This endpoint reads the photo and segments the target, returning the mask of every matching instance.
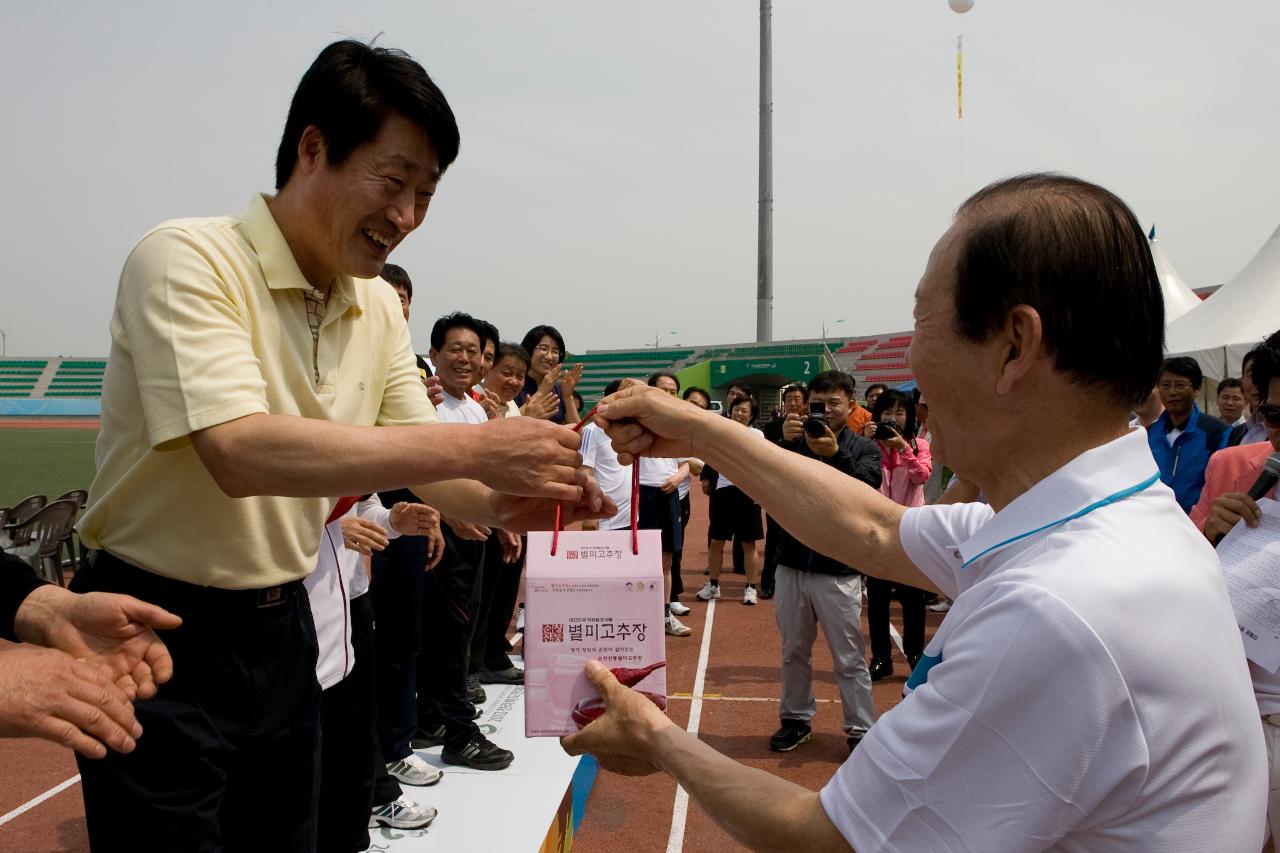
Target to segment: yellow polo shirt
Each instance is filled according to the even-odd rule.
[[[196,584],[231,589],[263,588],[303,577],[315,568],[324,522],[337,498],[229,497],[222,492],[197,455],[188,435],[193,432],[258,412],[364,425],[428,424],[438,420],[423,388],[398,297],[382,280],[335,280],[316,346],[308,324],[304,294],[309,288],[263,197],[257,195],[241,217],[175,220],[161,224],[142,239],[125,263],[110,326],[112,344],[103,385],[101,430],[96,447],[96,472],[86,512],[78,526],[83,542],[155,573]]]

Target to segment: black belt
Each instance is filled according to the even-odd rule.
[[[105,551],[89,551],[88,560],[93,570],[109,573],[110,581],[119,580],[131,587],[140,585],[162,592],[166,597],[171,596],[210,603],[214,602],[232,608],[266,608],[278,606],[290,600],[303,590],[303,580],[296,580],[264,588],[234,590],[194,584],[158,574],[130,563]]]

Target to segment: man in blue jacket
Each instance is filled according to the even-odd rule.
[[[1160,470],[1160,480],[1174,490],[1177,502],[1187,513],[1197,503],[1204,484],[1206,467],[1210,456],[1226,445],[1230,429],[1216,418],[1201,412],[1194,402],[1202,383],[1202,371],[1194,359],[1183,356],[1168,359],[1163,363],[1157,386],[1165,411],[1148,429],[1148,443]]]

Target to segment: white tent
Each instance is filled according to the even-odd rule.
[[[1179,275],[1155,236],[1155,229],[1153,225],[1149,238],[1149,245],[1159,277],[1164,298],[1166,327],[1175,320],[1200,305],[1201,300]]]
[[[1245,267],[1198,307],[1184,314],[1168,324],[1166,336],[1166,350],[1171,355],[1189,355],[1196,358],[1207,378],[1215,381],[1227,376],[1239,376],[1241,358],[1263,338],[1280,328],[1280,228],[1277,228]]]

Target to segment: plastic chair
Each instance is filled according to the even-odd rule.
[[[17,529],[48,503],[48,498],[44,495],[32,495],[22,500],[11,509],[8,517],[3,526],[3,547],[7,548],[11,546],[26,544],[17,537]]]
[[[64,586],[60,556],[63,540],[73,523],[79,508],[74,500],[60,500],[45,505],[15,531],[15,541],[21,540],[22,544],[8,549],[13,554],[25,560],[45,579]]]
[[[77,533],[73,527],[68,532],[62,543],[67,555],[67,562],[78,570],[80,566],[80,559],[83,554],[83,549],[79,542]],[[69,491],[60,496],[55,500],[71,500],[75,501],[79,510],[83,510],[87,502],[88,494],[87,490],[79,489]]]

